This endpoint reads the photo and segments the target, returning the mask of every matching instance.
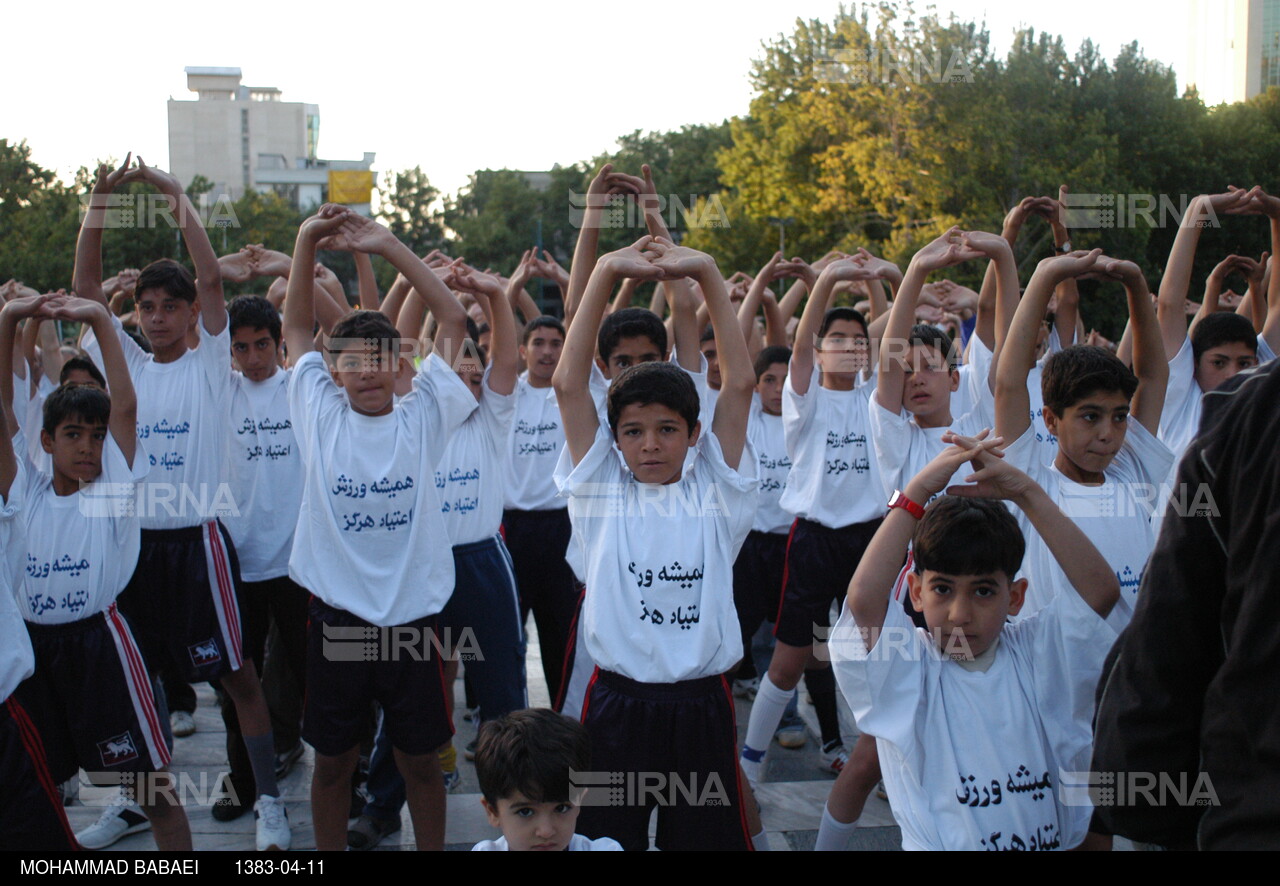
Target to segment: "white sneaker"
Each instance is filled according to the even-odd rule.
[[[763,755],[758,759],[752,759],[753,754],[740,754],[739,759],[739,765],[750,786],[753,790],[757,787],[761,779],[764,766]]]
[[[822,748],[818,768],[827,773],[838,775],[847,763],[849,758],[849,753],[842,744],[833,743],[833,745]]]
[[[82,848],[94,850],[107,848],[125,836],[149,830],[151,823],[133,798],[119,792],[103,812],[97,822],[75,835]]]
[[[170,722],[172,734],[176,737],[187,737],[198,731],[192,714],[185,711],[176,711],[171,714]]]
[[[258,851],[278,851],[289,850],[291,843],[291,831],[283,799],[262,794],[254,805],[257,836],[256,843]]]

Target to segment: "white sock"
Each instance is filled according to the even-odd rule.
[[[753,704],[744,745],[751,750],[762,752],[768,749],[780,721],[790,700],[791,692],[783,690],[773,684],[766,673],[760,680],[759,688]]]
[[[762,827],[762,830],[751,838],[755,851],[770,851],[769,843],[766,831]]]
[[[814,849],[814,851],[844,851],[851,835],[858,826],[860,819],[847,823],[836,820],[831,814],[825,804],[822,819]]]

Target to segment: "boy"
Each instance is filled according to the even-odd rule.
[[[1123,591],[1114,615],[1121,630],[1131,614],[1145,565],[1155,542],[1150,520],[1158,504],[1154,493],[1173,465],[1173,454],[1156,438],[1169,370],[1159,343],[1159,325],[1142,273],[1134,263],[1105,258],[1096,250],[1044,259],[1039,265],[1018,308],[997,366],[996,393],[996,433],[1009,442],[1004,453],[1009,463],[1027,473],[1079,527],[1111,566]],[[1031,422],[1027,378],[1034,361],[1035,341],[1050,294],[1064,281],[1095,272],[1124,283],[1130,308],[1135,373],[1104,348],[1079,344],[1053,354],[1043,367],[1042,380],[1045,424],[1058,443],[1052,466],[1044,465]],[[1031,616],[1050,601],[1046,595],[1063,586],[1063,578],[1045,541],[1020,519],[1027,540],[1026,573],[1031,583],[1021,615]]]
[[[849,758],[840,735],[834,681],[822,655],[813,655],[830,623],[830,605],[842,593],[883,512],[881,486],[874,449],[868,445],[868,403],[873,387],[856,383],[865,368],[869,342],[866,321],[853,308],[827,308],[837,283],[888,275],[897,282],[887,263],[867,268],[861,259],[847,258],[829,263],[817,278],[801,319],[782,395],[782,425],[792,469],[778,506],[795,517],[784,550],[779,602],[774,633],[777,641],[767,675],[761,677],[741,755],[742,769],[754,786],[761,778],[764,755],[802,672],[820,720],[823,770],[839,773]]]
[[[284,338],[293,370],[289,385],[290,410],[304,469],[304,493],[290,560],[290,577],[314,594],[310,609],[303,737],[317,751],[311,797],[317,849],[345,849],[351,780],[370,703],[378,700],[406,789],[419,849],[443,847],[444,790],[436,752],[453,734],[446,713],[440,656],[421,653],[454,586],[454,567],[433,475],[449,435],[478,407],[475,398],[447,362],[464,336],[466,313],[437,276],[383,226],[330,203],[300,226],[285,303]],[[382,255],[399,270],[426,301],[439,324],[434,351],[414,376],[412,391],[395,403],[395,384],[412,367],[400,353],[401,337],[382,313],[358,310],[334,326],[330,367],[313,348],[314,313],[311,274],[316,248],[327,240],[334,246]],[[411,636],[418,648],[385,650],[378,660],[331,658],[333,639],[349,635],[355,627],[369,635]]]
[[[145,453],[139,451],[135,424],[136,402],[123,354],[114,336],[107,309],[87,299],[34,299],[11,301],[0,314],[0,361],[11,357],[17,320],[33,322],[38,313],[92,325],[100,339],[114,398],[94,385],[62,385],[46,398],[40,440],[43,451],[50,456],[50,471],[27,461],[24,572],[18,600],[32,640],[38,670],[18,691],[43,737],[54,782],[70,780],[81,767],[94,776],[140,775],[133,789],[145,814],[129,822],[129,811],[110,821],[130,832],[153,826],[161,850],[190,850],[191,838],[185,814],[162,771],[170,760],[146,669],[128,626],[114,603],[136,565],[141,530],[132,499],[136,483],[149,472]],[[122,834],[112,832],[99,835],[91,828],[83,841],[86,848],[101,848]],[[12,377],[0,374],[0,401],[10,403]],[[15,451],[26,452],[21,433],[15,435]]]
[[[148,661],[155,670],[188,682],[218,680],[237,708],[257,787],[257,849],[288,849],[291,838],[287,815],[276,784],[274,747],[268,710],[253,662],[244,658],[237,593],[239,570],[231,538],[217,517],[228,505],[226,492],[229,412],[230,343],[218,261],[195,209],[175,178],[138,160],[136,169],[126,163],[113,172],[101,167],[77,244],[74,291],[103,305],[101,245],[107,196],[119,185],[141,180],[157,188],[169,201],[198,274],[195,278],[179,263],[164,259],[146,266],[138,277],[136,304],[141,326],[153,349],[147,354],[112,320],[137,393],[139,438],[145,441],[152,472],[139,488],[143,541],[136,570],[120,597],[120,607],[130,618]],[[102,342],[93,333],[85,339],[85,349],[101,365]],[[190,350],[188,334],[197,336],[200,347]]]
[[[591,766],[590,738],[586,729],[576,721],[548,709],[525,709],[485,723],[480,729],[475,760],[483,805],[491,825],[502,830],[502,838],[477,842],[472,851],[622,851],[617,841],[605,837],[593,840],[575,833],[581,798],[571,786],[572,776],[586,772]]]
[[[1109,566],[1081,532],[1031,479],[999,457],[998,439],[979,441],[947,433],[942,442],[950,444],[892,499],[890,510],[857,569],[831,647],[838,681],[862,731],[874,736],[905,849],[1073,849],[1086,835],[1091,807],[1067,805],[1058,781],[1062,772],[1088,769],[1093,696],[1104,657],[1116,635],[1105,620],[1119,596],[1119,585]],[[1004,498],[1019,506],[1048,545],[1075,590],[1063,589],[1040,613],[1013,626],[1005,623],[1022,605],[1027,581],[1016,579],[1024,544],[1015,519],[1004,504],[986,497]],[[923,615],[927,630],[916,627],[890,593],[910,542],[915,563],[907,579],[913,604]],[[973,486],[946,486],[967,460],[974,463]],[[922,504],[945,490],[950,493],[925,509]]]
[[[263,297],[246,295],[235,298],[228,306],[232,361],[230,413],[231,478],[238,512],[225,520],[239,559],[241,579],[239,599],[246,653],[261,674],[270,624],[274,621],[289,669],[301,683],[305,673],[308,592],[289,579],[289,559],[302,496],[302,468],[288,403],[289,370],[281,370],[282,334],[279,312]],[[227,698],[221,709],[227,731],[228,785],[214,805],[213,814],[218,821],[234,820],[244,809],[243,798],[256,796],[252,771],[233,706]],[[293,747],[272,748],[287,754]]]
[[[711,257],[649,236],[602,259],[593,272],[554,377],[567,442],[558,475],[585,558],[587,589],[582,616],[582,640],[598,667],[587,693],[582,719],[592,737],[594,767],[606,771],[659,771],[721,793],[722,804],[665,808],[658,815],[659,848],[746,849],[752,847],[736,762],[732,696],[724,674],[743,653],[730,588],[732,563],[753,520],[756,493],[755,464],[745,439],[754,374],[718,269]],[[593,339],[610,292],[621,277],[651,279],[691,276],[702,286],[718,338],[722,385],[711,432],[703,436],[696,387],[686,371],[664,362],[647,362],[619,373],[609,391],[607,428],[600,424],[590,391]],[[651,797],[629,806],[591,807],[582,818],[582,831],[589,836],[612,836],[632,851],[647,847]]]
[[[1258,364],[1260,354],[1271,357],[1280,346],[1280,316],[1271,310],[1262,336],[1255,333],[1252,324],[1242,315],[1218,312],[1196,323],[1191,335],[1187,333],[1186,298],[1196,249],[1205,219],[1215,219],[1217,214],[1263,213],[1269,218],[1273,256],[1280,247],[1280,199],[1257,188],[1250,190],[1231,189],[1227,193],[1197,196],[1182,218],[1159,289],[1157,310],[1165,354],[1169,367],[1166,405],[1162,413],[1158,435],[1179,460],[1198,431],[1202,394],[1214,390],[1238,372]],[[1271,274],[1267,302],[1274,306],[1280,298],[1280,275]]]

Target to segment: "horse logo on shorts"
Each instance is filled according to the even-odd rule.
[[[139,755],[130,732],[127,732],[97,743],[104,768],[108,768],[120,765],[136,759]]]
[[[207,640],[188,647],[190,657],[194,666],[199,667],[213,664],[221,661],[221,655],[213,638]]]

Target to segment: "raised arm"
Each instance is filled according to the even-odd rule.
[[[167,172],[147,166],[139,156],[136,168],[127,172],[128,180],[144,181],[152,185],[171,201],[170,208],[175,215],[185,244],[194,266],[197,297],[200,304],[201,320],[206,331],[216,336],[226,328],[228,320],[218,259],[199,216],[177,179]]]
[[[756,380],[746,344],[721,274],[711,256],[685,247],[675,246],[670,240],[656,239],[651,246],[661,256],[653,263],[667,275],[669,283],[673,277],[687,275],[696,279],[703,293],[715,335],[722,382],[714,413],[712,429],[720,445],[726,464],[737,471],[746,443],[747,423]]]
[[[1274,273],[1268,264],[1264,273],[1267,279],[1266,292],[1266,316],[1261,335],[1274,352],[1280,352],[1280,275]],[[1252,206],[1268,217],[1271,243],[1270,256],[1280,255],[1280,197],[1268,194],[1260,188],[1254,188],[1250,198]]]
[[[96,180],[90,195],[90,205],[82,223],[77,241],[73,274],[73,289],[81,297],[108,304],[102,289],[103,272],[102,267],[102,231],[106,224],[106,212],[109,196],[119,184],[127,180],[130,174],[130,153],[119,168],[113,171],[104,164],[99,167]]]
[[[1186,303],[1194,258],[1202,227],[1219,214],[1240,211],[1247,205],[1250,191],[1232,190],[1226,193],[1198,196],[1191,201],[1181,221],[1159,288],[1157,311],[1167,361],[1175,356],[1187,337]]]
[[[1168,383],[1169,371],[1162,340],[1160,327],[1144,276],[1136,264],[1132,262],[1109,259],[1098,262],[1098,268],[1107,276],[1121,281],[1125,286],[1132,330],[1133,370],[1138,379],[1138,386],[1131,400],[1131,415],[1153,435],[1157,435]]]
[[[48,295],[14,297],[0,309],[0,367],[6,367],[0,374],[0,406],[5,414],[9,428],[16,429],[20,426],[12,411],[14,404],[14,374],[7,370],[18,352],[17,343],[19,323],[25,319],[32,323],[51,316],[53,309],[63,301],[65,297]],[[115,340],[114,334],[110,337]]]
[[[109,421],[110,433],[128,463],[132,467],[136,452],[137,434],[137,398],[121,344],[113,328],[108,310],[99,303],[81,298],[71,298],[61,303],[53,312],[57,318],[87,324],[92,328],[100,347],[104,372],[110,394],[111,407]]]
[[[589,184],[586,194],[582,195],[586,205],[582,208],[581,224],[570,269],[570,276],[564,300],[566,326],[570,326],[576,314],[595,265],[598,247],[599,231],[603,221],[603,213],[611,195],[639,194],[642,181],[632,176],[614,172],[612,164],[605,164]]]
[[[576,466],[593,446],[599,426],[599,419],[590,390],[591,371],[596,349],[596,337],[609,297],[618,281],[627,275],[646,279],[658,279],[664,273],[652,263],[658,253],[651,248],[653,237],[645,236],[632,245],[608,254],[596,263],[585,287],[581,305],[574,323],[569,327],[561,357],[553,376],[553,386],[556,393],[570,457]]]
[[[481,304],[490,320],[492,335],[490,347],[490,364],[488,386],[495,394],[508,395],[514,391],[517,377],[518,351],[514,314],[507,294],[510,288],[504,288],[498,279],[492,275],[479,272],[463,264],[448,278],[447,283],[458,290],[470,293]]]
[[[1240,262],[1241,256],[1229,255],[1217,264],[1211,271],[1206,280],[1203,298],[1200,307],[1192,319],[1187,330],[1187,335],[1191,334],[1200,321],[1218,311],[1220,306],[1220,297],[1227,277],[1233,272],[1241,269]]]
[[[346,208],[333,204],[325,204],[316,214],[303,222],[298,232],[288,281],[283,322],[283,334],[290,366],[294,366],[303,355],[313,350],[314,331],[316,323],[314,270],[316,246],[321,239],[337,230],[350,213]]]
[[[1008,442],[1016,441],[1030,427],[1030,401],[1027,380],[1035,361],[1036,339],[1050,299],[1057,285],[1067,277],[1076,277],[1094,268],[1101,253],[1101,249],[1086,253],[1081,251],[1045,259],[1039,263],[1018,306],[1006,341],[996,362],[995,374],[996,433]]]

